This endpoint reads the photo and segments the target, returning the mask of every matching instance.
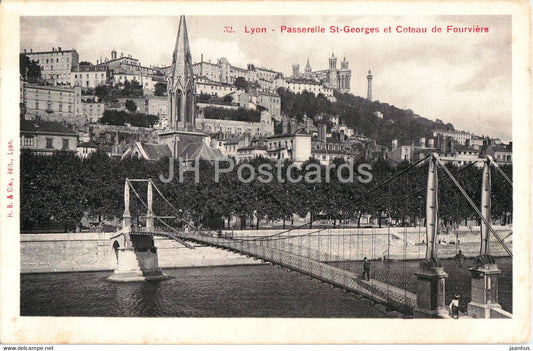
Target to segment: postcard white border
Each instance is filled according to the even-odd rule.
[[[531,43],[530,6],[528,1],[493,1],[445,2],[437,1],[279,2],[225,1],[219,2],[119,1],[3,1],[0,5],[0,41],[1,45],[0,60],[1,75],[0,102],[2,198],[7,184],[4,159],[8,140],[13,138],[18,154],[19,78],[18,68],[19,40],[19,16],[43,15],[121,15],[138,16],[179,14],[194,15],[377,15],[512,15],[513,21],[512,69],[513,113],[514,205],[513,320],[405,320],[361,319],[321,319],[239,318],[222,320],[217,318],[169,318],[19,317],[19,284],[20,270],[19,217],[7,218],[5,207],[0,210],[1,283],[0,296],[1,301],[0,342],[5,343],[150,343],[161,344],[292,343],[336,344],[341,343],[516,343],[529,341],[531,326],[531,145]],[[18,178],[15,190],[19,195]],[[19,173],[18,161],[14,172]],[[17,199],[14,206],[20,207]]]

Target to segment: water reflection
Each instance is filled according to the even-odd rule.
[[[144,282],[116,283],[112,284],[114,291],[114,307],[118,315],[125,316],[144,316],[151,317],[160,315],[161,308],[160,303],[160,291],[161,289],[160,282]]]
[[[157,282],[111,283],[104,280],[112,273],[106,272],[52,274],[21,274],[21,315],[58,316],[92,316],[153,317],[163,316],[186,317],[254,317],[379,318],[402,317],[398,314],[387,312],[384,307],[338,289],[331,289],[328,284],[321,284],[300,274],[265,265],[259,266],[214,267],[164,270],[175,279]],[[449,275],[447,282],[447,297],[457,291],[466,299],[470,294],[469,261],[460,267],[449,261],[444,266]],[[500,280],[500,303],[505,310],[512,311],[512,268],[510,258],[498,261],[502,273]],[[394,262],[388,266],[392,274],[416,267],[416,261],[406,263]]]

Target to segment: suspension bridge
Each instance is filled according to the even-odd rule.
[[[483,166],[481,207],[477,207],[457,179],[446,166],[447,159],[434,154],[413,164],[387,180],[377,185],[353,201],[362,201],[371,194],[377,192],[426,162],[428,166],[426,197],[425,225],[423,247],[413,242],[420,242],[420,233],[417,241],[413,233],[400,232],[389,227],[377,235],[366,235],[359,229],[308,229],[303,225],[268,235],[235,235],[203,229],[196,226],[182,214],[160,190],[151,179],[126,179],[124,189],[124,212],[122,229],[112,238],[117,260],[117,268],[109,281],[159,280],[167,277],[159,268],[157,250],[154,244],[154,235],[177,241],[189,249],[194,249],[194,243],[230,251],[295,271],[320,281],[367,298],[405,315],[423,318],[449,318],[445,302],[445,282],[447,275],[440,262],[437,253],[439,237],[438,224],[438,167],[444,169],[445,173],[472,207],[481,220],[480,247],[475,267],[470,268],[472,275],[472,300],[468,306],[468,315],[477,318],[510,318],[511,314],[502,310],[498,302],[498,276],[500,272],[490,251],[491,240],[495,239],[499,245],[495,250],[511,257],[513,252],[491,223],[491,166],[492,164],[512,187],[512,182],[489,157],[478,160]],[[369,279],[362,279],[362,259],[367,256],[372,259],[391,257],[390,240],[395,242],[393,253],[396,258],[406,260],[425,250],[425,255],[420,260],[420,268],[415,272],[409,271],[395,272],[376,266],[371,268],[372,273]],[[380,253],[385,240],[388,244],[387,249]]]

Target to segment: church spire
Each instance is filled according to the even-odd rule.
[[[180,77],[188,77],[192,76],[192,59],[190,51],[187,29],[186,25],[185,16],[181,14],[179,25],[177,38],[173,55],[172,68],[172,75],[173,83],[176,84]],[[178,83],[186,83],[181,81]]]
[[[195,125],[194,110],[194,85],[192,65],[192,60],[189,43],[185,16],[181,15],[180,18],[177,37],[173,54],[171,73],[168,84],[168,89],[170,104],[170,128],[174,130],[194,129]]]
[[[305,68],[305,72],[308,73],[312,72],[312,69],[310,63],[309,58],[307,58],[307,63]]]

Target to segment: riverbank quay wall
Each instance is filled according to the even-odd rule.
[[[328,261],[328,256],[343,257],[350,260],[359,260],[366,256],[371,260],[384,258],[387,254],[390,259],[419,259],[425,255],[425,246],[421,243],[425,238],[425,232],[413,227],[405,228],[395,228],[335,229],[326,229],[317,232],[317,229],[302,229],[273,237],[294,236],[288,240],[278,240],[271,243],[280,249],[288,249],[292,251],[300,245],[317,249],[319,241],[323,251],[326,245],[331,245],[331,254],[318,259]],[[113,246],[115,233],[83,233],[72,233],[20,234],[21,273],[77,272],[113,270],[116,268],[116,254]],[[158,249],[159,262],[160,268],[174,268],[258,264],[262,262],[235,253],[195,244],[195,249],[191,250],[172,240],[166,238],[154,237],[155,245]],[[475,257],[479,253],[479,227],[460,230],[461,245],[450,244],[450,238],[439,246],[439,258],[452,258],[460,248],[466,257]],[[224,233],[237,238],[268,237],[285,231],[278,229],[236,231]],[[506,256],[503,250],[495,240],[491,245],[491,251],[494,256]],[[502,238],[513,230],[509,227],[495,227]],[[512,235],[505,240],[508,246],[512,246]]]
[[[111,239],[116,233],[84,233],[30,234],[21,234],[20,248],[21,254],[21,273],[83,272],[90,271],[101,271],[114,270],[117,264],[115,251],[113,247],[114,240]],[[154,237],[155,245],[158,249],[159,263],[160,268],[171,268],[236,265],[258,264],[261,262],[237,254],[205,246],[195,245],[195,249],[189,249],[174,241],[164,238]]]

